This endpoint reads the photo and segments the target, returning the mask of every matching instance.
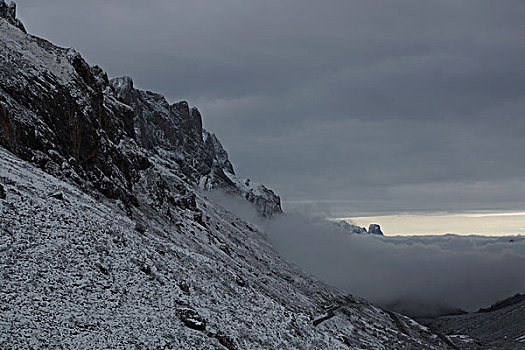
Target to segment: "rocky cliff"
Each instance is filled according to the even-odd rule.
[[[162,95],[136,89],[131,78],[125,77],[110,79],[100,67],[88,65],[79,53],[71,49],[59,48],[42,39],[26,34],[20,21],[15,18],[15,4],[6,5],[2,0],[0,10],[2,35],[5,39],[0,42],[2,61],[0,68],[0,144],[22,158],[31,161],[51,174],[67,177],[81,186],[97,190],[108,198],[121,200],[128,206],[139,206],[135,190],[140,172],[150,169],[155,173],[154,157],[161,157],[165,165],[177,170],[185,183],[200,184],[208,190],[217,188],[242,196],[255,204],[262,215],[267,216],[281,212],[279,197],[265,187],[261,192],[240,185],[221,143],[214,135],[203,130],[201,115],[197,108],[191,107],[185,101],[169,104]]]

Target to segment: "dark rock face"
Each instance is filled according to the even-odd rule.
[[[94,189],[108,198],[121,200],[128,207],[140,205],[135,194],[145,177],[155,177],[155,181],[147,180],[158,195],[157,201],[161,204],[171,199],[162,197],[164,180],[152,163],[151,158],[161,158],[164,164],[175,172],[183,183],[209,190],[220,189],[246,198],[255,205],[262,215],[268,216],[281,211],[279,197],[269,190],[260,193],[248,192],[224,173],[235,174],[221,143],[214,135],[203,130],[201,113],[184,101],[170,105],[162,95],[136,89],[130,77],[109,79],[104,71],[98,66],[91,67],[77,51],[57,47],[46,41],[26,34],[18,29],[22,25],[16,18],[16,6],[0,0],[0,51],[5,58],[0,61],[0,144],[23,159],[30,161],[53,175],[65,177],[87,189]],[[184,186],[180,183],[180,191],[184,193]]]
[[[228,155],[215,135],[204,130],[204,140],[207,149],[209,149],[216,163],[215,166],[219,168],[227,171],[232,174],[235,174],[233,167],[228,158]]]
[[[0,3],[0,17],[5,19],[10,23],[20,29],[25,33],[26,31],[24,26],[20,20],[16,18],[16,5],[13,1],[8,4],[6,3],[2,0]]]
[[[383,232],[381,230],[380,225],[376,224],[370,224],[368,229],[368,233],[371,234],[379,235],[383,235]]]
[[[57,192],[50,194],[50,197],[52,197],[58,200],[64,200],[64,196],[62,192]]]
[[[220,333],[216,334],[214,336],[219,342],[222,345],[227,349],[229,350],[233,350],[237,349],[237,348],[233,339],[230,337],[224,334]]]
[[[178,310],[179,316],[181,320],[184,324],[186,326],[189,328],[201,331],[204,331],[206,328],[206,322],[196,311],[189,308],[182,308]]]

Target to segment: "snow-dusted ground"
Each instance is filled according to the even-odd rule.
[[[525,304],[523,300],[510,305],[488,312],[481,312],[462,315],[441,317],[429,322],[430,329],[447,334],[461,349],[472,350],[486,349],[511,350],[521,350],[525,349]]]
[[[0,234],[0,347],[17,349],[34,348],[107,348],[268,349],[402,349],[443,349],[443,343],[424,328],[405,318],[398,320],[364,301],[355,299],[310,278],[281,259],[254,225],[242,221],[210,200],[198,195],[197,204],[206,214],[199,224],[188,209],[182,209],[167,216],[136,211],[128,218],[119,202],[97,199],[37,169],[0,148],[0,182],[6,191],[6,199],[1,201]],[[328,307],[334,308],[325,320],[314,326],[314,321],[326,316]]]

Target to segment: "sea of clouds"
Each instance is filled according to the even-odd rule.
[[[525,292],[525,236],[509,236],[499,237],[450,235],[434,236],[398,236],[394,237],[350,234],[321,219],[295,214],[278,215],[269,220],[260,220],[241,203],[223,198],[221,203],[248,220],[257,222],[285,259],[300,266],[307,271],[330,284],[372,301],[382,306],[393,308],[416,317],[434,316],[458,308],[468,311],[473,311],[515,294]]]

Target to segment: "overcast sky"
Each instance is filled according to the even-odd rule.
[[[201,110],[206,128],[216,133],[229,153],[238,174],[266,183],[282,196],[286,208],[298,207],[333,216],[346,216],[414,210],[525,209],[525,19],[525,2],[521,0],[491,1],[476,0],[406,1],[342,1],[280,0],[251,1],[95,0],[18,0],[18,13],[30,33],[44,37],[59,45],[76,48],[90,63],[102,66],[110,76],[130,75],[138,87],[162,93],[172,102],[185,99]]]

